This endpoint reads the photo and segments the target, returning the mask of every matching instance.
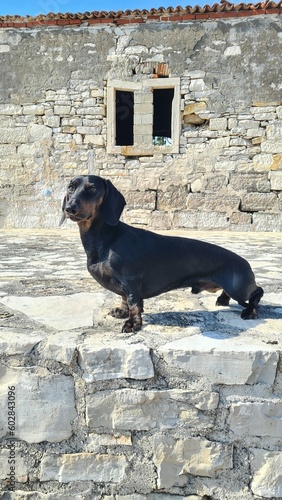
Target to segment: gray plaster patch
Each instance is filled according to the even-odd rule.
[[[12,309],[19,311],[23,313],[33,320],[58,330],[66,330],[84,327],[88,327],[93,325],[93,310],[97,309],[97,314],[104,301],[103,293],[79,293],[63,296],[31,297],[13,296],[1,297],[1,303]]]

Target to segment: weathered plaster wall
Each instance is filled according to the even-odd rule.
[[[253,18],[189,22],[149,22],[115,27],[111,25],[53,28],[44,26],[30,29],[5,28],[0,30],[0,59],[1,63],[0,92],[0,227],[53,227],[57,225],[62,197],[67,181],[77,173],[87,173],[89,169],[112,180],[124,193],[128,201],[125,220],[157,228],[185,227],[189,228],[276,231],[282,228],[281,204],[282,176],[282,91],[280,78],[281,68],[282,23],[279,15],[260,15]],[[116,78],[134,82],[148,77],[156,63],[166,63],[170,77],[179,77],[181,84],[181,113],[182,123],[179,154],[156,154],[152,156],[130,157],[108,154],[106,150],[107,118],[106,86],[109,79]]]

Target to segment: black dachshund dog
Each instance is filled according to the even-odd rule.
[[[113,309],[110,313],[117,318],[127,318],[122,328],[122,332],[135,332],[141,329],[142,324],[143,300],[177,288],[191,287],[192,293],[196,294],[204,290],[211,292],[223,289],[215,304],[227,306],[231,297],[245,308],[240,315],[245,319],[254,319],[257,315],[257,306],[263,294],[263,289],[257,286],[253,272],[248,262],[236,254],[216,245],[192,239],[161,235],[142,229],[133,227],[119,221],[121,214],[126,203],[123,196],[110,181],[94,175],[85,175],[74,178],[69,184],[62,208],[63,212],[61,224],[66,217],[78,223],[81,238],[87,257],[87,268],[91,275],[104,287],[122,297],[121,307]]]

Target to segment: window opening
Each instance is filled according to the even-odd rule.
[[[134,93],[131,91],[120,90],[116,90],[116,146],[130,146],[134,144],[134,128],[133,130],[134,122]]]
[[[153,145],[163,145],[167,146],[172,144],[172,105],[174,94],[174,88],[158,89],[154,88],[153,95]]]

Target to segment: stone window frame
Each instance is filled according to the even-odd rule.
[[[137,82],[129,82],[122,80],[114,80],[108,81],[107,88],[107,153],[114,154],[121,154],[125,156],[149,156],[158,153],[168,154],[173,153],[179,153],[179,148],[181,125],[181,111],[180,106],[181,102],[180,95],[180,78],[154,78],[147,79]],[[152,141],[153,107],[153,93],[154,89],[165,89],[168,88],[174,88],[174,96],[172,102],[171,131],[171,145],[154,145]],[[116,109],[115,98],[117,90],[124,91],[130,91],[134,93],[134,144],[126,146],[116,145],[116,136],[115,132],[116,126]]]

